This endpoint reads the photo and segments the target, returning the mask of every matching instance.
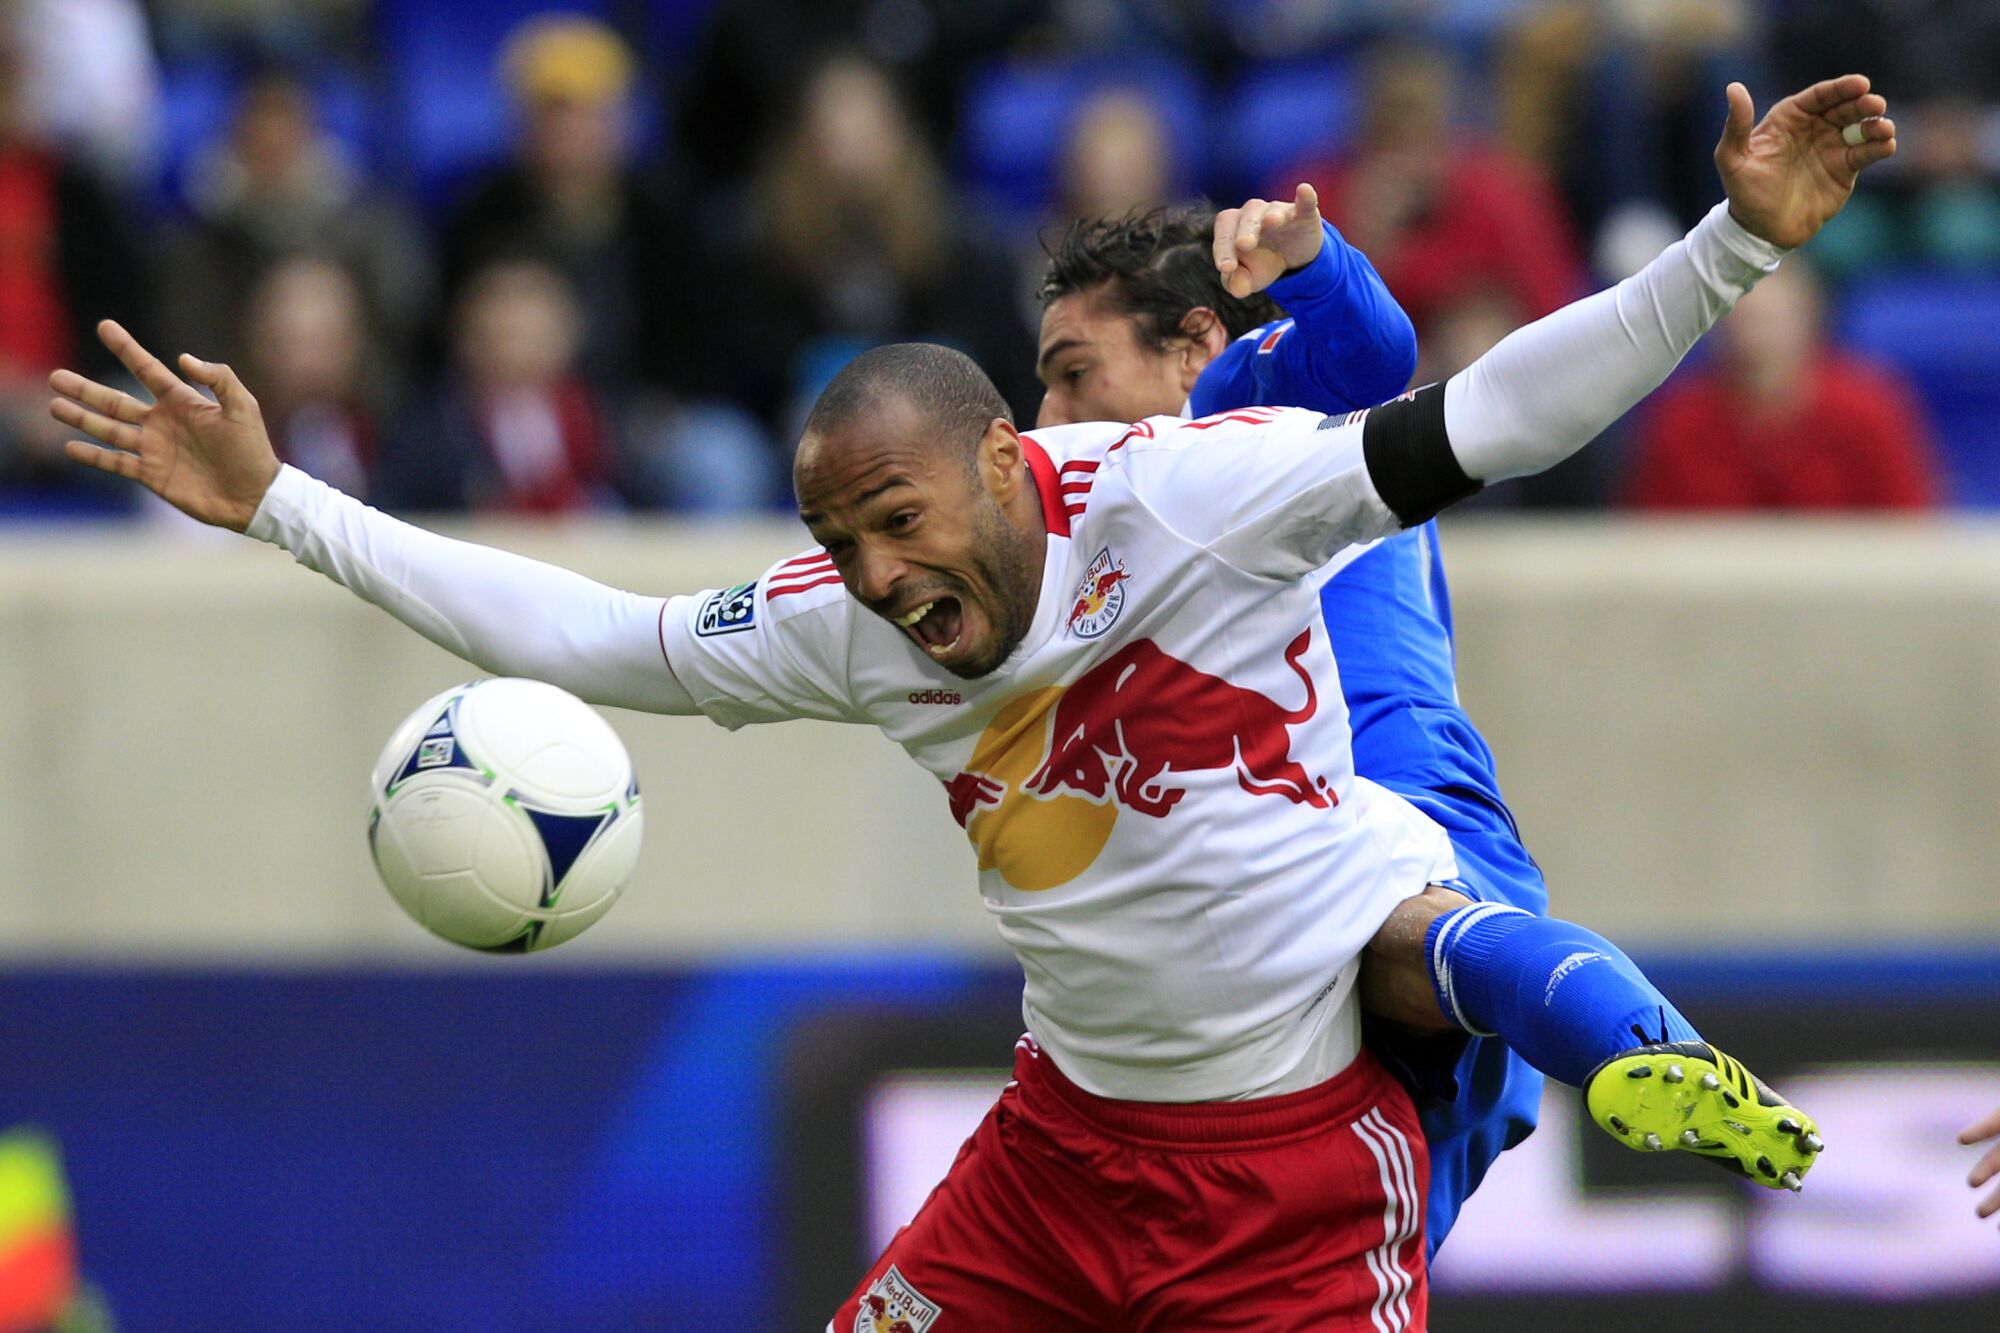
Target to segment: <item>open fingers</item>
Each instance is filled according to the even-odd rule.
[[[1315,188],[1310,183],[1301,182],[1296,188],[1294,204],[1296,216],[1311,216],[1317,214],[1319,205]]]
[[[103,343],[156,399],[161,398],[184,384],[177,376],[139,343],[123,326],[112,320],[103,320],[97,327],[99,338]]]
[[[67,440],[63,446],[66,457],[78,464],[114,474],[129,480],[138,480],[141,460],[134,454],[106,448],[80,440]]]
[[[91,410],[71,400],[58,398],[50,403],[50,413],[55,419],[72,428],[83,431],[106,443],[124,450],[136,450],[141,436],[140,428]]]
[[[2000,1108],[1992,1112],[1969,1125],[1960,1131],[1958,1138],[1959,1143],[1969,1145],[1991,1138],[2000,1137]]]
[[[180,358],[181,370],[188,378],[209,389],[226,413],[234,415],[256,407],[255,400],[234,370],[227,364],[208,362],[184,352]]]
[[[73,371],[57,370],[50,375],[48,383],[52,391],[120,421],[136,425],[143,423],[148,407],[127,393],[88,379]]]
[[[1968,1178],[1968,1184],[1974,1188],[1982,1186],[2000,1175],[2000,1146],[1988,1151],[1974,1167]]]

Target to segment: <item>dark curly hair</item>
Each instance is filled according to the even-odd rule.
[[[1072,223],[1055,246],[1043,245],[1051,261],[1037,294],[1043,308],[1068,294],[1104,294],[1120,313],[1136,318],[1142,341],[1162,349],[1183,332],[1182,322],[1190,312],[1203,306],[1216,312],[1231,340],[1283,315],[1282,309],[1263,291],[1241,299],[1227,292],[1213,259],[1214,208],[1203,202],[1131,213],[1121,217],[1084,219]]]

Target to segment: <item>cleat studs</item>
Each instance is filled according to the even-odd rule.
[[[1642,1140],[1647,1150],[1657,1152],[1663,1150],[1663,1142],[1657,1133],[1647,1133]]]
[[[1629,1127],[1620,1117],[1613,1115],[1608,1118],[1608,1122],[1612,1130],[1619,1135],[1623,1135],[1629,1132]]]
[[[1713,1091],[1720,1089],[1721,1085],[1719,1077],[1712,1072],[1705,1072],[1700,1079],[1700,1085],[1704,1090]]]
[[[1694,1129],[1690,1128],[1683,1131],[1680,1136],[1680,1143],[1685,1147],[1691,1148],[1698,1147],[1701,1142],[1700,1134]]]
[[[1641,1065],[1628,1071],[1626,1077],[1636,1080],[1651,1077],[1654,1071],[1650,1066]]]
[[[1803,1137],[1804,1145],[1808,1152],[1816,1154],[1823,1151],[1824,1145],[1823,1141],[1817,1134],[1808,1132]]]
[[[1795,1120],[1788,1117],[1778,1120],[1776,1127],[1779,1133],[1791,1135],[1798,1135],[1801,1131],[1801,1125]]]
[[[1768,1157],[1760,1156],[1757,1160],[1756,1165],[1759,1172],[1767,1177],[1775,1178],[1777,1174],[1775,1167]]]
[[[1685,1073],[1681,1065],[1675,1064],[1667,1066],[1663,1076],[1665,1082],[1675,1084],[1683,1082],[1685,1078]]]
[[[1787,1171],[1779,1178],[1783,1187],[1796,1194],[1802,1192],[1802,1183],[1797,1171]]]

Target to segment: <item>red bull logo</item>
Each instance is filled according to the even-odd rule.
[[[927,1333],[942,1312],[941,1307],[922,1295],[900,1272],[896,1266],[892,1266],[869,1287],[860,1299],[858,1312],[853,1327],[853,1333]]]
[[[1126,596],[1125,585],[1131,577],[1106,547],[1101,550],[1086,569],[1067,618],[1068,629],[1080,638],[1091,639],[1099,637],[1109,629],[1122,611]]]
[[[1186,795],[1189,774],[1231,769],[1241,790],[1323,810],[1338,803],[1329,783],[1291,758],[1291,729],[1315,717],[1319,706],[1314,680],[1300,663],[1311,642],[1310,628],[1288,645],[1283,659],[1303,684],[1304,700],[1294,708],[1188,665],[1144,639],[1124,646],[1069,685],[1027,692],[1010,701],[983,733],[965,770],[945,784],[952,812],[979,851],[981,869],[998,869],[1011,885],[1022,890],[1045,890],[1070,881],[1087,869],[1102,851],[1121,808],[1154,819],[1166,818]]]

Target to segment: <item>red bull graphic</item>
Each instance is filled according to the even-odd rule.
[[[922,1295],[900,1272],[896,1266],[892,1266],[869,1287],[860,1299],[858,1312],[852,1333],[926,1333],[936,1322],[942,1308]]]
[[[1101,550],[1086,569],[1067,619],[1068,629],[1080,638],[1094,639],[1108,631],[1123,609],[1126,593],[1124,586],[1131,577],[1106,547]]]
[[[1254,689],[1239,686],[1186,664],[1145,639],[1124,646],[1069,685],[1026,692],[1007,703],[982,735],[965,770],[945,784],[952,811],[978,850],[981,869],[998,869],[1011,886],[1030,891],[1057,887],[1084,872],[1102,851],[1121,808],[1155,819],[1168,817],[1185,795],[1187,774],[1232,769],[1242,791],[1324,810],[1338,803],[1329,781],[1308,771],[1291,754],[1291,729],[1313,719],[1319,707],[1315,683],[1300,662],[1312,642],[1309,628],[1288,645],[1283,658],[1304,686],[1304,701],[1290,709]]]
[[[965,827],[973,813],[981,807],[998,807],[1008,788],[982,773],[962,772],[945,784],[952,816],[961,827]]]
[[[1298,662],[1311,641],[1308,629],[1289,645],[1284,659],[1305,685],[1305,702],[1289,712],[1265,695],[1192,668],[1143,639],[1127,645],[1069,687],[1057,707],[1051,756],[1029,780],[1029,791],[1045,796],[1067,789],[1101,801],[1115,777],[1117,799],[1128,808],[1157,818],[1165,816],[1186,792],[1171,783],[1172,774],[1235,767],[1241,788],[1255,795],[1275,795],[1323,809],[1335,803],[1327,785],[1291,759],[1289,727],[1312,719],[1318,707],[1314,682]]]

